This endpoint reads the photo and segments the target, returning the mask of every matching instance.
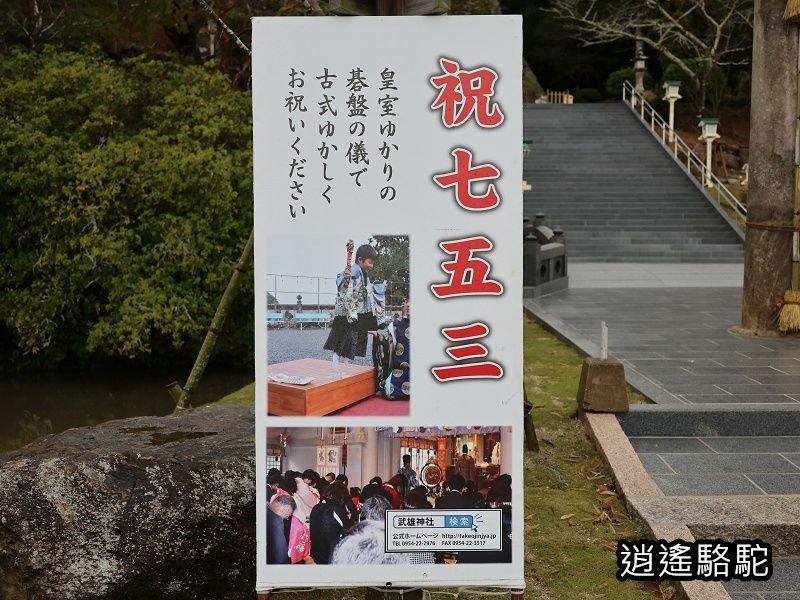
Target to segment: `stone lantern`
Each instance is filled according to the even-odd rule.
[[[698,124],[701,129],[701,134],[698,139],[706,142],[706,167],[707,171],[705,185],[708,187],[713,187],[713,183],[711,178],[712,168],[712,148],[714,141],[721,136],[717,133],[719,122],[719,118],[702,118]]]
[[[675,102],[682,98],[679,93],[680,81],[665,81],[663,86],[665,91],[663,99],[669,102],[669,141],[671,144],[674,140],[674,110]]]

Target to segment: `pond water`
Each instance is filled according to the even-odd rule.
[[[165,415],[172,412],[174,404],[165,386],[179,377],[183,380],[188,374],[187,370],[164,372],[134,370],[81,373],[58,373],[0,381],[0,452],[18,448],[50,433],[56,433],[71,428],[98,424],[109,420],[146,415]],[[193,398],[193,405],[197,406],[217,400],[254,380],[254,372],[245,370],[208,370]]]

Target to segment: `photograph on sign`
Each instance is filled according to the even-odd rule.
[[[273,272],[267,273],[267,330],[268,414],[278,416],[404,416],[409,414],[410,394],[410,346],[409,239],[407,235],[329,233],[306,236],[270,236],[266,246]]]
[[[511,438],[511,427],[475,426],[427,427],[333,427],[268,429],[266,437],[273,451],[267,478],[267,564],[431,564],[510,563],[512,559],[512,476],[502,468],[511,464],[502,458],[502,441]]]
[[[378,585],[492,585],[518,588],[524,584],[522,477],[522,328],[522,206],[521,19],[517,16],[292,18],[253,19],[254,217],[257,513],[257,589]],[[430,511],[422,521],[390,521],[391,511]]]

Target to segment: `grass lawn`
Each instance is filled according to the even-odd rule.
[[[612,475],[587,438],[580,422],[575,417],[576,396],[582,361],[582,356],[532,321],[524,319],[525,384],[529,401],[534,405],[533,416],[541,450],[538,454],[526,452],[524,461],[525,469],[525,558],[526,598],[539,600],[560,599],[566,600],[597,599],[630,600],[674,597],[675,591],[667,584],[662,586],[632,582],[620,583],[615,578],[616,568],[615,549],[618,540],[644,537],[642,528],[628,516],[623,503],[616,495]],[[286,594],[287,598],[322,600],[364,598],[364,592],[359,588]],[[254,391],[250,385],[222,399],[221,403],[252,403]],[[629,390],[630,401],[647,402],[643,397]]]

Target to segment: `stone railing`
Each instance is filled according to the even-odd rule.
[[[623,86],[622,100],[650,131],[666,151],[672,155],[676,161],[690,177],[695,180],[708,199],[727,209],[737,226],[743,229],[746,223],[747,209],[728,189],[689,145],[683,140],[630,83],[626,81]]]

